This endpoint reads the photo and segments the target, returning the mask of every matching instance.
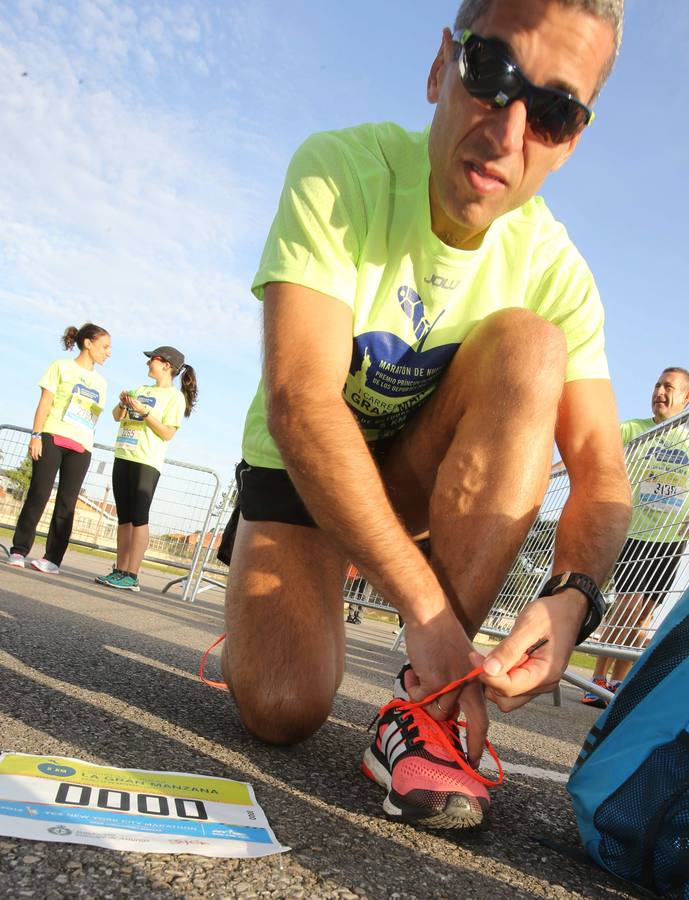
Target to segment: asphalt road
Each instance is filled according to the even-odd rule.
[[[140,594],[97,587],[92,580],[108,561],[69,551],[58,577],[0,566],[0,746],[3,750],[69,756],[112,766],[188,772],[249,780],[279,840],[293,849],[288,853],[256,860],[220,860],[188,855],[147,855],[74,845],[24,841],[0,836],[0,897],[67,898],[176,897],[201,898],[483,898],[556,897],[616,898],[637,896],[594,867],[541,845],[537,838],[545,837],[577,852],[579,836],[563,782],[596,713],[578,703],[579,693],[565,685],[561,709],[545,697],[508,716],[492,711],[491,739],[509,770],[504,786],[495,792],[490,826],[476,833],[432,833],[385,820],[381,809],[383,792],[361,775],[358,764],[369,739],[367,727],[379,706],[386,702],[402,655],[391,652],[392,626],[370,621],[347,627],[347,673],[328,722],[316,737],[293,749],[264,747],[245,733],[227,695],[200,684],[197,675],[200,653],[222,630],[222,596],[216,589],[202,594],[194,606],[181,602],[179,588],[162,595],[163,576],[145,571]]]

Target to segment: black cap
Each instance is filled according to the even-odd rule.
[[[150,358],[157,356],[168,362],[172,366],[175,371],[179,371],[184,364],[184,354],[172,347],[168,346],[162,346],[150,351],[144,351],[144,355]]]

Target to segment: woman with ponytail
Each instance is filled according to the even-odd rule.
[[[183,417],[189,417],[198,397],[195,370],[184,362],[184,354],[171,346],[162,346],[143,353],[148,359],[148,375],[156,384],[145,384],[132,391],[122,391],[112,417],[120,423],[116,444],[113,472],[113,492],[118,514],[117,561],[111,573],[95,578],[97,583],[121,589],[140,591],[138,574],[149,540],[149,512],[169,442],[175,435]],[[173,386],[173,377],[180,376],[181,390]]]
[[[18,519],[8,562],[10,566],[23,567],[34,542],[37,526],[50,496],[58,471],[60,477],[44,557],[31,562],[32,567],[46,574],[57,574],[70,538],[77,499],[90,462],[96,423],[105,403],[107,382],[95,369],[95,365],[103,365],[110,355],[110,336],[106,330],[88,322],[79,329],[72,325],[65,330],[62,340],[65,350],[71,350],[76,346],[79,351],[76,357],[53,361],[39,382],[41,394],[34,418],[29,450],[32,461],[32,475],[26,498]]]

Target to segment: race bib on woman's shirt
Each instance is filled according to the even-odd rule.
[[[71,397],[63,415],[63,420],[85,430],[90,434],[94,432],[98,418],[102,410],[99,391],[94,388],[89,388],[83,384],[77,382],[72,389]]]

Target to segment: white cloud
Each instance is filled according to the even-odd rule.
[[[150,72],[159,68],[161,57],[186,56],[200,72],[208,69],[200,43],[205,25],[192,6],[176,9],[144,4],[140,15],[127,4],[84,1],[69,10],[26,0],[17,7],[19,22],[4,25],[0,50],[0,134],[0,231],[5,273],[5,301],[16,302],[25,315],[59,313],[61,319],[95,303],[103,321],[116,315],[122,327],[140,326],[172,313],[193,334],[214,325],[208,340],[243,341],[255,335],[255,304],[248,289],[257,254],[246,226],[259,215],[260,189],[218,157],[205,153],[199,137],[208,124],[190,110],[138,93],[119,64],[135,57]],[[100,62],[93,78],[90,55],[95,50]],[[233,140],[232,121],[223,120],[228,142]],[[66,39],[55,31],[68,25]]]

